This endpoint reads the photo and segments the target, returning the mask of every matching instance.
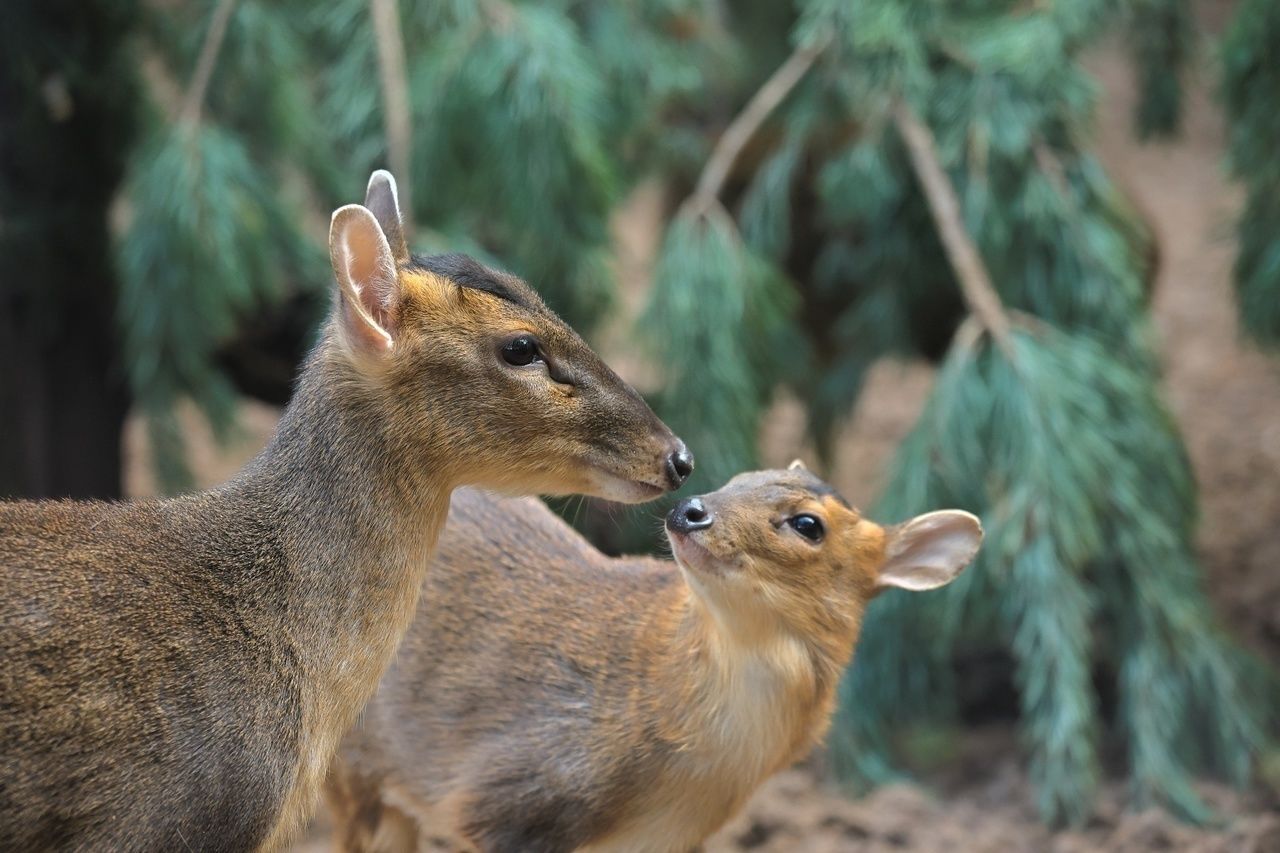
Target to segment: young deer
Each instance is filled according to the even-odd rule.
[[[679,486],[693,465],[687,451],[645,403],[520,281],[461,256],[412,258],[405,247],[392,177],[380,171],[371,178],[365,205],[348,205],[333,213],[329,248],[338,286],[335,307],[269,447],[231,482],[211,491],[166,501],[0,503],[0,849],[166,850],[278,848],[310,813],[339,740],[377,684],[412,616],[452,489],[469,483],[511,492],[585,493],[634,503]]]
[[[464,489],[456,494],[417,616],[378,691],[339,751],[326,791],[336,822],[338,844],[349,850],[413,850],[434,836],[486,853],[571,851],[689,851],[725,822],[767,776],[805,754],[826,729],[838,680],[852,656],[865,606],[883,588],[930,589],[947,583],[974,557],[983,533],[976,517],[961,511],[932,512],[887,529],[865,519],[828,486],[797,463],[789,470],[741,474],[716,493],[678,503],[665,522],[676,562],[605,558],[536,500],[501,500]]]

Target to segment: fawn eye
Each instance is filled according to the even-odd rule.
[[[501,353],[504,361],[513,366],[526,366],[533,363],[542,361],[541,355],[537,342],[532,336],[522,335],[509,340],[502,348]]]
[[[800,514],[790,518],[787,522],[797,533],[813,542],[820,542],[824,534],[824,528],[822,523],[816,516],[809,514]]]

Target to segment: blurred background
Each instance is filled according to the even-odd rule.
[[[964,0],[478,0],[18,0],[0,14],[0,496],[113,498],[168,493],[222,482],[265,443],[328,303],[327,218],[333,208],[359,199],[373,167],[396,173],[416,252],[464,251],[524,276],[644,394],[698,454],[697,491],[746,469],[803,458],[876,519],[891,521],[943,505],[979,512],[989,533],[980,561],[960,582],[930,595],[885,595],[874,604],[825,750],[770,783],[709,850],[1280,849],[1280,753],[1276,749],[1280,628],[1280,62],[1280,5],[1268,0]],[[628,509],[575,499],[555,506],[607,552],[658,551],[658,505]],[[326,844],[321,816],[309,845]]]

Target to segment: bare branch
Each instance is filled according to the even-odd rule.
[[[957,194],[939,160],[933,135],[905,102],[898,100],[893,107],[894,121],[905,143],[916,174],[924,191],[932,217],[938,230],[950,263],[970,311],[1010,360],[1014,358],[1010,329],[1010,321],[976,245],[964,226]]]
[[[830,34],[822,34],[807,45],[794,51],[753,96],[746,106],[733,120],[719,139],[697,183],[694,193],[685,204],[690,209],[705,212],[716,201],[733,166],[741,152],[769,115],[795,87],[830,42]]]
[[[209,27],[202,45],[193,74],[178,114],[178,122],[184,125],[193,126],[199,123],[204,100],[213,69],[227,31],[228,25],[236,4],[236,0],[219,0],[211,18]]]

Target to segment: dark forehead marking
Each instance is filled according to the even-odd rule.
[[[830,497],[846,508],[852,510],[852,505],[840,493],[827,483],[811,473],[803,472],[804,487],[814,494],[821,497]]]
[[[542,311],[542,307],[526,287],[513,277],[489,268],[467,255],[456,253],[429,256],[413,255],[408,265],[410,270],[427,272],[447,278],[462,287],[482,291],[531,311]]]

